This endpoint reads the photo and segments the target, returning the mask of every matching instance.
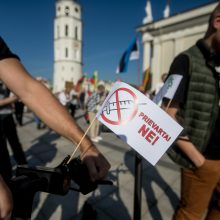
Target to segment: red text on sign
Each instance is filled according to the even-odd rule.
[[[140,129],[139,129],[138,133],[142,135],[144,137],[145,137],[146,140],[153,145],[156,143],[159,138],[159,136],[157,136],[155,132],[148,127],[147,128],[145,124],[144,123]]]
[[[145,114],[142,111],[139,115],[139,116],[146,124],[147,125],[151,127],[151,128],[154,132],[156,134],[161,137],[168,142],[169,140],[170,142],[171,137],[167,132],[156,123],[149,117]]]

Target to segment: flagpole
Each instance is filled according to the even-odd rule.
[[[137,41],[138,43],[137,44],[139,55],[137,63],[138,78],[138,89],[140,87],[141,79],[141,67],[140,52],[140,43],[137,35]]]
[[[89,126],[85,132],[83,136],[78,144],[72,154],[67,163],[68,164],[72,159],[79,148],[81,144],[88,132],[91,127],[96,119],[96,115],[91,122]]]
[[[142,190],[141,192],[142,186],[142,159],[138,154],[136,151],[135,156],[135,171],[134,175],[135,175],[134,189],[134,193],[133,210],[134,210],[133,215],[133,220],[141,220],[141,202]],[[139,53],[139,57],[137,62],[138,68],[138,89],[139,91],[140,83],[141,70],[140,65],[140,55]],[[140,51],[138,52],[140,53]]]
[[[165,111],[167,112],[169,107],[170,107],[171,103],[173,99],[170,99],[166,107]]]
[[[138,67],[138,88],[139,88],[141,80],[141,73],[140,68],[141,70],[140,65],[140,57],[139,57],[137,62],[138,62],[137,66],[138,65],[137,69]]]
[[[133,210],[134,210],[133,215],[133,220],[141,220],[141,207],[142,187],[142,159],[138,154],[136,151],[135,156],[135,178],[134,189],[134,193]]]

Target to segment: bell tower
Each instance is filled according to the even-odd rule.
[[[81,78],[82,74],[82,27],[81,12],[81,8],[77,1],[71,0],[56,0],[56,13],[54,21],[54,66],[53,83],[54,91],[57,92],[63,90],[67,81],[72,81],[75,85],[80,78]]]

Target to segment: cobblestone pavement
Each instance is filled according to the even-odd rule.
[[[95,219],[102,220],[129,220],[133,219],[134,187],[134,169],[135,153],[126,143],[122,141],[114,134],[110,132],[106,133],[102,132],[101,135],[104,139],[96,145],[99,149],[107,158],[111,164],[111,169],[108,178],[114,182],[112,186],[105,185],[99,186],[94,192],[84,195],[74,191],[70,191],[66,196],[61,196],[44,193],[37,193],[34,200],[32,215],[32,220],[74,220],[87,219],[91,220]],[[143,220],[170,220],[178,201],[179,195],[179,178],[180,176],[179,169],[165,154],[154,168],[143,159],[142,164],[143,168],[142,183],[141,214]],[[34,165],[51,167],[55,167],[63,160],[65,156],[73,152],[74,146],[69,141],[47,128],[40,130],[37,129],[32,113],[25,113],[24,118],[24,125],[21,127],[17,127],[19,137],[30,165]],[[85,130],[88,126],[84,120],[82,112],[77,112],[76,119],[78,124]],[[16,166],[12,156],[12,161],[15,170]]]

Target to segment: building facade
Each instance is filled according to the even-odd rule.
[[[78,4],[76,0],[56,0],[56,14],[54,22],[54,64],[53,85],[53,89],[56,93],[64,89],[66,82],[73,82],[75,85],[80,78],[81,78],[82,74],[82,31],[81,8],[79,4]]]
[[[199,39],[203,37],[207,29],[209,16],[212,11],[216,7],[217,3],[211,3],[179,14],[156,21],[151,21],[137,28],[137,31],[142,34],[143,52],[143,71],[145,71],[149,66],[152,74],[152,89],[154,89],[156,85],[160,80],[162,74],[168,72],[172,61],[173,61],[174,57],[194,44]]]

